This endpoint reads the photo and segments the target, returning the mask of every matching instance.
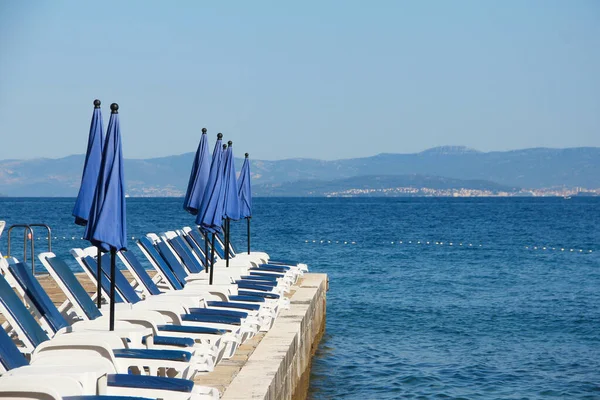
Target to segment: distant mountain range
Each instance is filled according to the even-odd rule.
[[[252,160],[253,189],[255,195],[324,195],[343,192],[353,189],[381,189],[405,186],[444,189],[460,188],[497,191],[514,190],[518,188],[537,189],[556,187],[580,187],[593,189],[600,188],[600,148],[590,147],[560,149],[538,148],[498,152],[481,152],[463,147],[447,146],[412,154],[381,154],[370,157],[328,161],[309,159],[290,159],[274,161]],[[0,160],[0,193],[9,196],[76,196],[79,185],[84,159],[84,155],[74,155],[58,159]],[[142,160],[136,159],[125,159],[125,173],[128,194],[132,196],[183,196],[187,184],[194,153],[186,154]],[[236,159],[236,165],[241,168],[242,160]]]

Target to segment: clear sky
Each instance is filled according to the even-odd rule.
[[[94,99],[101,98],[106,125],[110,102],[119,102],[125,158],[145,158],[195,151],[202,126],[209,129],[211,147],[219,130],[234,142],[237,157],[247,150],[254,159],[277,159],[297,157],[332,159],[374,155],[381,152],[409,153],[440,145],[464,145],[485,151],[544,146],[549,147],[600,146],[600,0],[557,1],[415,1],[224,1],[36,1],[4,0],[0,2],[0,159],[14,158],[55,157],[84,153]]]

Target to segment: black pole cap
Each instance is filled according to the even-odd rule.
[[[228,146],[231,147],[233,143],[232,143],[231,139],[229,142],[228,140]]]
[[[100,108],[101,104],[101,101],[99,99],[95,99],[93,103],[95,108]]]
[[[217,138],[218,140],[222,139],[223,135],[222,133],[218,133],[217,136]]]
[[[206,134],[207,133],[207,129],[206,128],[202,128],[202,134]]]
[[[227,144],[223,144],[223,149],[225,150],[227,148]]]
[[[249,157],[249,153],[245,153],[245,158],[248,158]]]
[[[113,114],[117,114],[118,112],[119,107],[117,103],[112,103],[110,107]]]

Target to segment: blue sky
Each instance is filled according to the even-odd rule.
[[[440,145],[464,145],[486,151],[544,146],[549,147],[600,146],[600,2],[593,0],[563,1],[307,1],[300,2],[100,1],[0,1],[0,159],[44,157],[56,158],[85,151],[93,98],[102,99],[104,117],[107,122],[110,102],[119,102],[125,158],[147,158],[195,151],[202,127],[208,127],[212,144],[217,132],[223,132],[239,156],[247,150],[256,160],[304,157],[331,159],[367,156],[383,152],[409,153]]]

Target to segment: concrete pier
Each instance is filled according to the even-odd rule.
[[[310,372],[311,359],[324,331],[326,315],[326,294],[328,283],[326,274],[305,274],[302,280],[291,297],[291,308],[281,312],[272,329],[265,335],[239,372],[224,392],[222,400],[262,399],[271,400],[280,399],[305,398],[308,387],[308,376]]]

